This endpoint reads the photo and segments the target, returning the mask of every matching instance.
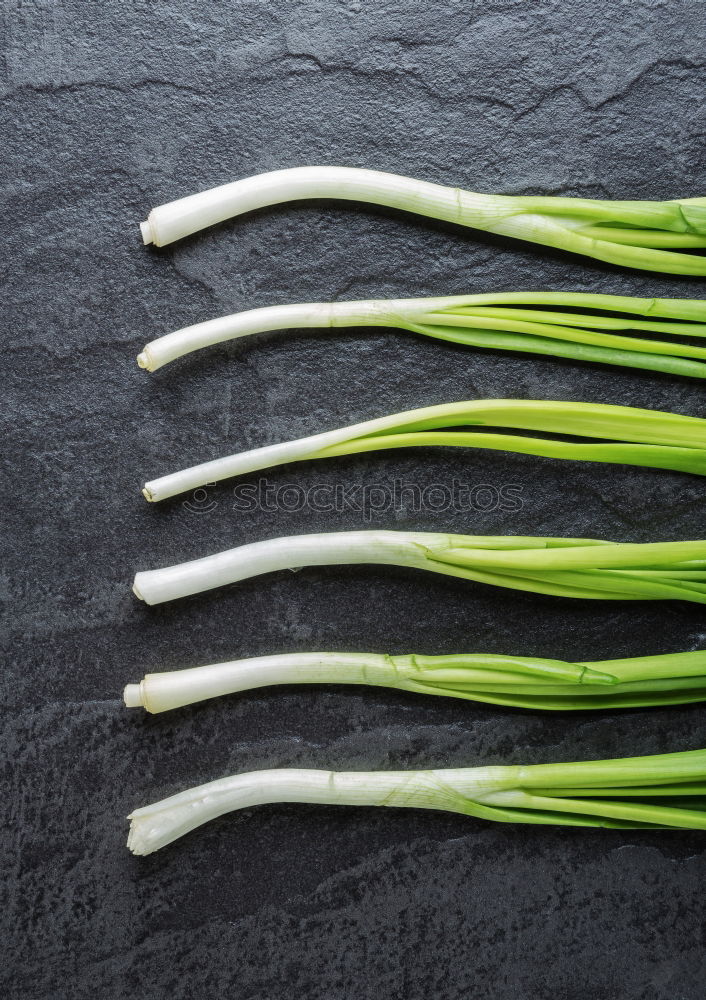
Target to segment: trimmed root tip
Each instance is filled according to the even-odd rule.
[[[137,356],[136,360],[139,368],[144,370],[151,371],[153,370],[151,364],[150,358],[148,353],[145,349]]]
[[[151,245],[154,241],[150,221],[146,220],[141,222],[140,223],[140,228],[144,245]]]
[[[154,497],[147,485],[140,491],[147,502],[155,502]]]
[[[139,600],[143,600],[144,602],[144,599],[141,593],[138,588],[136,583],[133,583],[132,590],[134,594]]]
[[[123,694],[124,701],[126,708],[138,708],[143,707],[142,690],[142,686],[139,682],[138,684],[129,684],[125,686]]]
[[[145,838],[142,835],[142,828],[139,819],[133,818],[132,814],[127,817],[130,822],[130,827],[126,846],[135,856],[144,856],[152,853],[152,849],[148,845]]]

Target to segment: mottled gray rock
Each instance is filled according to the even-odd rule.
[[[124,850],[127,811],[190,785],[242,769],[271,766],[404,767],[605,757],[699,747],[706,736],[702,708],[547,717],[373,690],[269,690],[152,718],[121,709],[121,687],[151,670],[282,650],[497,651],[593,658],[698,648],[706,641],[703,609],[675,604],[596,605],[496,592],[404,571],[357,567],[264,578],[170,606],[147,609],[129,593],[133,572],[269,535],[366,526],[360,513],[236,512],[230,483],[209,491],[213,509],[195,514],[178,500],[149,508],[138,495],[141,481],[199,459],[409,407],[479,395],[617,402],[703,414],[703,387],[683,380],[520,356],[478,353],[381,330],[275,335],[194,355],[152,376],[137,371],[133,356],[153,336],[221,313],[280,302],[536,287],[684,296],[704,294],[698,282],[632,273],[388,211],[321,203],[284,206],[229,223],[158,252],[141,247],[137,223],[153,205],[253,172],[312,162],[372,166],[487,191],[665,199],[704,193],[704,4],[633,0],[598,7],[575,0],[371,4],[251,0],[229,7],[176,0],[158,5],[11,0],[4,5],[5,60],[0,69],[0,152],[6,207],[3,243],[5,502],[2,800],[10,813],[3,828],[2,991],[7,1000],[121,1000],[125,997],[344,1000],[359,998],[695,1000],[703,995],[703,836],[495,827],[452,815],[276,806],[225,818],[152,857],[136,860]],[[520,485],[523,507],[515,512],[373,514],[369,524],[471,532],[587,535],[640,541],[704,535],[703,484],[684,475],[438,450],[370,456],[274,471],[271,483],[464,482]]]

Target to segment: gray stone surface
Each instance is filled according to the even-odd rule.
[[[660,198],[704,194],[704,6],[699,0],[614,2],[335,2],[148,3],[5,0],[0,125],[5,214],[0,295],[4,332],[4,663],[2,674],[2,995],[10,1000],[361,998],[691,1000],[703,996],[704,836],[497,827],[445,814],[275,806],[225,818],[150,858],[134,859],[124,847],[129,809],[232,771],[268,766],[403,767],[604,757],[700,747],[706,735],[702,708],[550,717],[363,689],[263,691],[153,718],[121,708],[121,687],[152,670],[274,651],[328,648],[436,652],[480,649],[590,658],[701,648],[706,640],[703,608],[673,604],[591,605],[497,592],[403,571],[361,568],[269,577],[165,607],[146,609],[129,592],[133,572],[269,535],[365,526],[361,514],[239,513],[232,509],[232,483],[210,491],[215,509],[193,514],[179,500],[148,508],[137,491],[143,480],[206,457],[429,402],[497,395],[618,402],[703,414],[703,387],[683,380],[527,357],[466,351],[392,332],[274,335],[193,356],[152,376],[137,371],[133,357],[148,339],[189,323],[243,308],[288,301],[541,287],[684,296],[703,294],[698,282],[631,273],[387,211],[321,203],[276,208],[217,228],[159,252],[142,248],[136,223],[156,204],[244,175],[314,161],[369,166],[488,191]],[[279,470],[271,482],[452,481],[521,485],[523,506],[516,512],[377,514],[371,524],[476,532],[591,535],[640,541],[704,535],[703,484],[683,475],[439,450],[374,456]]]

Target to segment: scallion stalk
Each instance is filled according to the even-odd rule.
[[[706,700],[706,651],[689,652],[602,661],[568,662],[554,659],[486,654],[456,654],[440,656],[318,652],[271,655],[145,675],[140,683],[127,685],[123,695],[127,708],[141,707],[154,714],[212,698],[275,685],[310,684],[333,684],[382,686],[422,694],[452,697],[497,705],[546,710],[570,710],[644,707],[691,703]]]
[[[199,349],[264,332],[297,328],[338,329],[349,327],[379,327],[396,328],[469,347],[507,350],[663,372],[671,375],[706,378],[706,347],[670,338],[679,337],[702,338],[706,336],[706,302],[702,300],[653,299],[586,293],[536,291],[485,293],[433,298],[294,304],[261,308],[217,318],[170,333],[147,344],[137,359],[139,367],[152,372],[180,357]]]
[[[300,535],[259,541],[181,564],[136,574],[133,589],[137,597],[152,605],[194,594],[278,570],[312,566],[356,564],[383,564],[415,568],[501,587],[556,596],[605,600],[678,599],[706,604],[706,540],[658,542],[636,544],[584,539],[519,536],[478,536],[454,534],[379,530]]]
[[[285,202],[313,198],[327,198],[359,201],[395,208],[481,230],[573,252],[618,265],[675,274],[706,276],[706,258],[690,253],[677,253],[673,250],[706,248],[706,197],[663,201],[618,201],[542,196],[515,196],[482,194],[373,170],[332,166],[306,166],[261,174],[217,187],[155,208],[140,225],[144,243],[163,246],[199,230],[250,211]]]
[[[152,853],[207,822],[226,813],[263,804],[288,802],[434,809],[455,812],[485,820],[534,824],[645,830],[666,828],[706,830],[706,749],[676,753],[588,762],[421,770],[340,772],[308,769],[281,769],[256,771],[219,779],[177,794],[131,813],[127,847],[137,856]]]
[[[706,419],[615,405],[568,402],[499,399],[460,402],[415,409],[326,432],[217,459],[145,483],[143,494],[148,501],[157,501],[231,477],[297,461],[312,460],[400,447],[457,446],[506,451],[553,458],[644,466],[706,475]],[[590,443],[480,431],[484,427],[529,430],[592,439]]]

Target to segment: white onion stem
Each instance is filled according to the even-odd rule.
[[[235,775],[192,788],[151,805],[136,810],[128,817],[131,823],[127,847],[136,855],[146,855],[163,847],[199,826],[228,812],[269,803],[290,802],[368,806],[392,806],[426,808],[443,808],[442,802],[448,800],[452,804],[455,795],[481,795],[507,783],[508,772],[519,772],[520,768],[489,767],[425,771],[334,772],[329,770],[297,769],[264,770]]]
[[[151,372],[189,353],[207,347],[256,334],[296,328],[340,328],[359,326],[401,327],[406,322],[421,321],[427,312],[464,305],[470,297],[460,295],[423,299],[367,300],[344,302],[287,304],[259,308],[216,318],[175,331],[148,343],[137,358],[138,367]]]
[[[150,502],[158,502],[205,485],[267,468],[271,468],[309,457],[311,453],[346,441],[356,432],[373,424],[381,429],[399,420],[399,415],[374,421],[368,421],[345,428],[340,428],[292,441],[274,444],[216,459],[146,482],[142,491],[144,497]]]
[[[299,653],[272,655],[243,659],[179,670],[147,674],[140,683],[127,685],[124,694],[126,707],[141,707],[154,714],[224,695],[270,686],[292,684],[321,684],[328,683],[391,686],[400,666],[385,654],[363,653]]]
[[[706,772],[706,750],[574,763],[472,767],[433,770],[336,772],[328,770],[284,769],[257,771],[220,779],[185,791],[133,812],[127,846],[137,855],[150,854],[206,822],[225,813],[262,804],[286,802],[441,809],[495,821],[592,827],[706,829],[706,812],[703,808],[703,785]]]
[[[490,224],[515,210],[512,199],[501,196],[481,194],[380,171],[336,166],[305,166],[264,173],[222,185],[154,208],[141,228],[144,243],[163,246],[203,229],[247,212],[290,201],[317,198],[359,201],[410,211],[416,211],[429,217],[463,224],[466,213],[482,216]]]
[[[424,566],[427,558],[423,547],[426,540],[431,544],[446,539],[450,545],[452,536],[429,533],[409,533],[389,531],[365,531],[312,534],[270,539],[248,544],[178,565],[136,573],[133,589],[136,596],[151,605],[187,596],[273,571],[311,566],[346,564],[378,564]]]

